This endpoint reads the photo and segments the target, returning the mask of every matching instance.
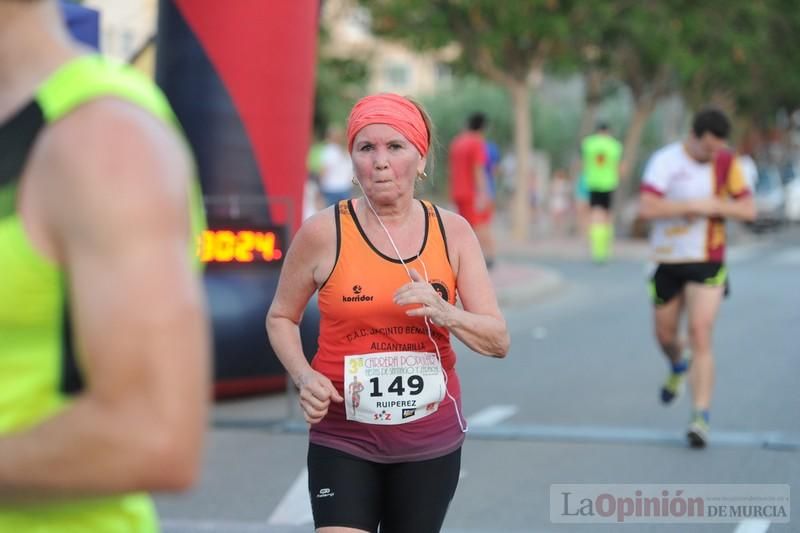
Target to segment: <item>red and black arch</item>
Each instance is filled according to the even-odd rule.
[[[204,194],[211,196],[220,194],[259,195],[270,200],[268,214],[272,222],[297,227],[300,220],[303,187],[306,179],[306,160],[311,133],[318,7],[315,0],[291,1],[237,0],[231,3],[214,0],[162,0],[159,13],[157,81],[169,98],[196,152]]]
[[[301,221],[303,190],[307,178],[306,161],[311,139],[318,10],[318,0],[283,1],[251,0],[161,0],[159,8],[156,78],[175,111],[194,151],[205,198],[235,197],[242,200],[248,217],[286,229],[289,235]],[[285,373],[270,348],[264,330],[264,316],[272,300],[279,273],[278,265],[263,265],[259,269],[209,268],[205,276],[214,332],[216,395],[227,396],[280,388],[285,384]],[[314,355],[319,325],[316,309],[307,310],[300,330],[307,355]],[[209,217],[215,221],[234,214],[210,208]]]

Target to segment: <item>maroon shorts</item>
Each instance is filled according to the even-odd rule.
[[[455,200],[457,211],[461,216],[465,218],[470,225],[474,227],[490,223],[494,212],[494,207],[491,201],[486,208],[480,211],[476,210],[474,199]]]

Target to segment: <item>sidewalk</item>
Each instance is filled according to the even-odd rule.
[[[500,305],[521,305],[555,293],[564,287],[564,279],[557,270],[540,264],[537,260],[556,257],[563,258],[580,259],[586,255],[581,242],[559,239],[544,239],[531,237],[523,242],[512,240],[506,224],[496,219],[494,223],[494,234],[497,252],[497,261],[490,273]]]
[[[544,296],[550,295],[563,288],[565,281],[562,275],[555,269],[541,264],[542,260],[550,259],[587,262],[591,262],[588,245],[582,238],[556,238],[532,237],[522,242],[512,240],[508,234],[503,234],[495,233],[498,260],[494,268],[490,273],[501,305],[515,305],[528,303]],[[649,254],[647,242],[643,240],[621,239],[614,243],[613,258],[646,262]]]
[[[564,286],[564,279],[557,270],[540,264],[542,260],[561,260],[590,262],[589,246],[584,238],[575,236],[557,238],[553,237],[536,235],[536,228],[532,227],[528,239],[521,242],[512,239],[506,222],[495,220],[494,227],[498,260],[496,266],[490,273],[495,285],[499,302],[503,305],[523,304],[555,292]],[[614,243],[612,259],[647,262],[651,252],[647,239],[617,238]],[[757,246],[768,241],[763,235],[754,235],[740,224],[728,224],[728,248],[732,252],[740,248]]]
[[[504,261],[501,256],[490,273],[500,305],[514,305],[525,304],[537,299],[551,294],[563,287],[563,278],[556,270],[533,264],[521,264]]]
[[[498,256],[516,259],[561,259],[585,261],[590,262],[589,246],[585,239],[577,237],[554,238],[550,237],[530,237],[527,241],[521,242],[513,240],[508,236],[501,236],[496,233]],[[612,257],[616,259],[633,260],[647,260],[649,253],[647,240],[630,239],[615,239]]]

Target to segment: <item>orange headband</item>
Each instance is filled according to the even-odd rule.
[[[388,125],[399,131],[410,142],[416,147],[423,158],[428,152],[429,137],[427,127],[419,109],[409,100],[396,94],[382,93],[365,97],[356,103],[352,110],[348,119],[347,135],[348,139],[348,151],[352,151],[352,148],[356,134],[367,125],[379,123]]]

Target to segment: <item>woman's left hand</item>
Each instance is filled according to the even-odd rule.
[[[396,291],[393,300],[397,305],[406,305],[421,304],[421,306],[405,311],[408,316],[426,316],[437,326],[447,326],[454,311],[455,307],[443,299],[430,283],[424,280],[416,270],[410,269],[410,274],[413,281],[404,285]]]

